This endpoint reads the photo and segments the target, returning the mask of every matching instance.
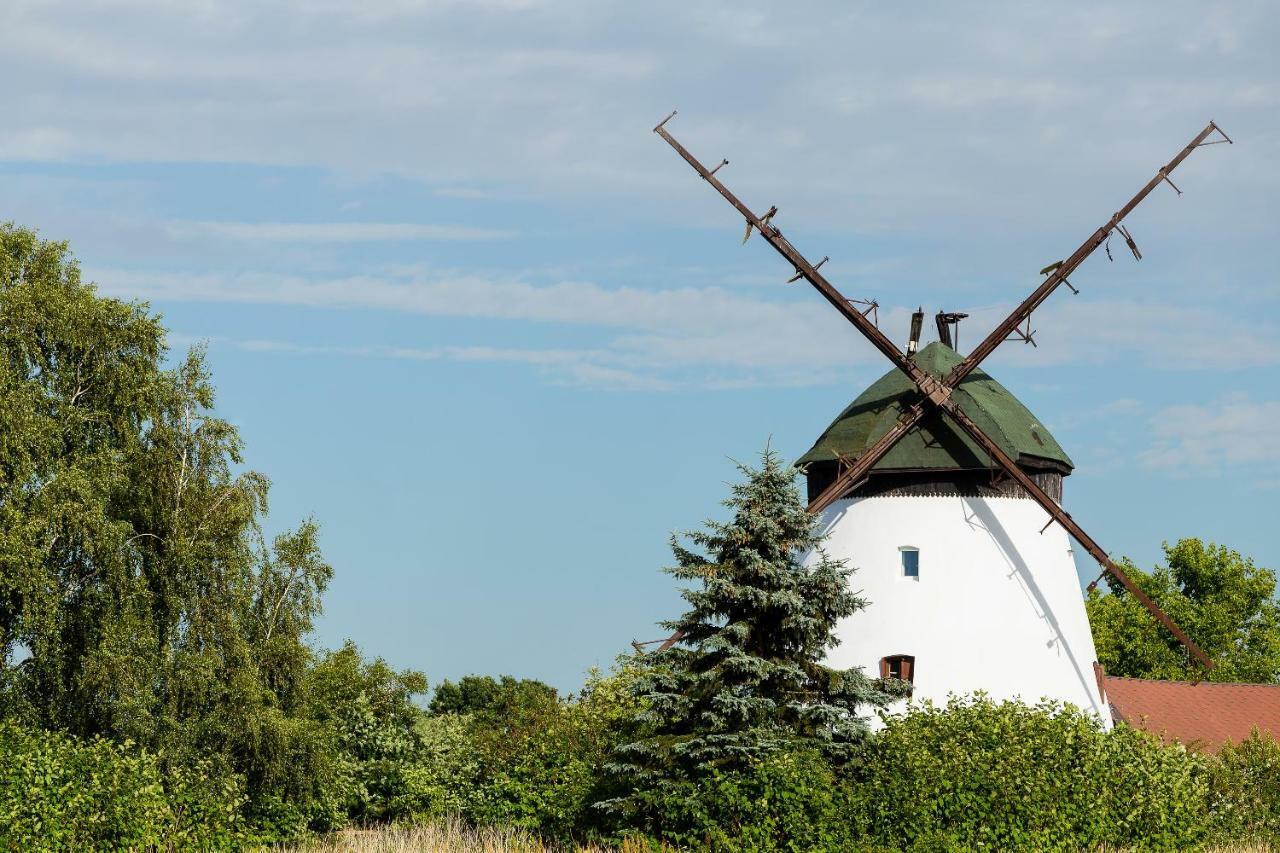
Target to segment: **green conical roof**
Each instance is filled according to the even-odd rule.
[[[1074,467],[1069,457],[1039,420],[1005,388],[981,370],[973,370],[951,395],[960,408],[1011,457],[1021,463]],[[841,413],[797,464],[857,458],[891,428],[898,416],[921,398],[913,382],[896,367],[874,383]],[[991,466],[986,453],[949,418],[935,411],[925,416],[918,427],[906,435],[874,466],[874,470],[986,468]],[[940,379],[963,360],[959,354],[940,342],[932,342],[917,353],[914,363]]]

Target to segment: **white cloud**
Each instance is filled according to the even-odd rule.
[[[553,372],[583,376],[587,364],[601,377],[605,368],[651,378],[657,388],[691,384],[725,386],[737,383],[803,385],[848,380],[850,367],[864,369],[868,380],[888,366],[847,322],[806,290],[789,290],[787,301],[768,301],[755,288],[744,293],[718,287],[649,289],[570,281],[545,284],[456,273],[431,274],[412,267],[381,275],[317,278],[260,273],[191,275],[113,270],[90,270],[107,294],[153,300],[289,305],[338,310],[358,308],[443,317],[471,317],[501,322],[548,323],[613,330],[614,335],[604,347],[545,351],[483,346],[457,350],[377,350],[383,356],[461,360],[501,360],[537,364]],[[1191,319],[1181,310],[1122,301],[1072,301],[1036,316],[1038,349],[1011,342],[998,349],[987,367],[998,375],[1003,366],[1037,367],[1136,360],[1145,367],[1163,369],[1230,369],[1280,364],[1280,335],[1215,311],[1201,310]],[[1003,307],[978,310],[965,323],[964,341],[969,348],[1009,310]],[[881,326],[889,332],[906,328],[911,306],[883,306],[879,312]],[[498,324],[488,333],[499,340],[506,332]],[[359,346],[351,354],[372,354]]]
[[[480,241],[510,239],[516,237],[517,231],[450,225],[356,222],[334,223],[268,222],[264,223],[193,221],[177,221],[166,224],[165,229],[171,237],[185,239],[206,237],[244,241],[273,242],[323,242],[328,243],[417,240],[432,241]]]
[[[780,204],[787,228],[903,238],[891,251],[910,260],[891,270],[846,261],[860,296],[878,279],[951,274],[950,248],[992,253],[1036,240],[1032,271],[1049,258],[1035,234],[1085,235],[1212,115],[1245,144],[1200,151],[1179,174],[1197,206],[1177,209],[1182,235],[1205,229],[1260,245],[1274,236],[1273,197],[1280,176],[1269,154],[1280,135],[1274,50],[1278,20],[1264,5],[1097,5],[1080,13],[1010,1],[914,16],[884,5],[819,4],[803,16],[777,3],[718,10],[690,3],[622,4],[447,0],[192,2],[70,0],[0,5],[0,71],[25,85],[9,87],[0,158],[143,164],[165,161],[299,165],[349,175],[393,174],[426,180],[437,199],[480,203],[516,197],[533,205],[588,200],[592,216],[697,225],[730,221],[730,212],[648,130],[675,105],[683,110],[670,129],[708,162],[729,156],[731,186],[753,205]],[[767,301],[730,288],[607,287],[582,280],[533,285],[515,273],[308,277],[252,273],[167,274],[108,269],[98,275],[110,292],[147,298],[396,310],[421,314],[598,326],[617,331],[607,348],[616,364],[664,378],[679,370],[723,371],[714,381],[731,382],[758,376],[831,377],[852,363],[880,367],[880,359],[817,300]],[[1280,364],[1280,331],[1273,320],[1245,321],[1199,299],[1093,301],[1058,297],[1035,316],[1041,347],[1004,346],[992,367],[1122,359],[1178,369]],[[514,232],[456,224],[181,221],[166,224],[167,236],[302,245],[400,240],[501,240]],[[961,339],[972,345],[1011,304],[971,310]],[[906,292],[882,317],[886,329],[905,328]],[[959,258],[967,282],[977,280],[988,256]],[[341,269],[341,262],[303,257],[290,270]],[[1169,218],[1173,202],[1152,200],[1140,214]],[[235,218],[197,206],[175,216]],[[1254,292],[1277,291],[1274,279],[1249,283]],[[603,281],[599,268],[577,276]]]
[[[545,368],[548,373],[590,384],[625,381],[626,387],[659,389],[684,385],[809,384],[828,381],[851,365],[878,365],[880,359],[836,313],[816,301],[768,302],[714,287],[647,290],[569,281],[541,286],[518,280],[492,280],[477,276],[408,274],[394,279],[367,276],[314,280],[301,277],[260,274],[195,276],[93,269],[92,276],[107,294],[132,299],[289,305],[334,309],[364,308],[417,314],[598,327],[619,332],[604,349],[532,350],[493,346],[435,349],[347,347],[305,348],[282,342],[241,341],[238,346],[245,349],[331,353],[430,360],[522,362]],[[497,325],[491,335],[501,338],[504,329]]]
[[[253,353],[386,359],[430,362],[443,361],[479,363],[506,363],[530,366],[541,371],[552,383],[627,391],[665,391],[688,385],[651,375],[646,375],[615,365],[619,358],[609,351],[514,348],[483,346],[445,346],[428,348],[375,345],[349,346],[307,345],[289,341],[266,339],[234,339],[223,337],[204,339],[180,333],[170,333],[169,340],[174,347],[188,347],[202,342]]]
[[[1017,79],[987,75],[950,74],[944,74],[912,77],[906,84],[906,92],[913,99],[934,108],[953,110],[971,110],[977,107],[1002,104],[1028,109],[1063,109],[1071,103],[1082,99],[1085,93],[1049,79]]]
[[[593,283],[568,281],[541,286],[517,279],[492,279],[469,274],[407,275],[395,277],[359,276],[319,279],[273,274],[180,274],[98,269],[90,271],[106,293],[120,297],[159,300],[276,304],[336,308],[369,308],[436,316],[460,316],[642,329],[656,332],[714,334],[724,329],[769,337],[811,337],[815,328],[840,330],[843,322],[832,311],[815,303],[789,305],[744,297],[720,288],[687,288],[652,290],[630,287],[607,288]]]
[[[994,364],[1016,364],[1022,366],[1048,366],[1073,363],[1114,363],[1121,360],[1135,361],[1144,366],[1166,369],[1237,369],[1280,365],[1280,328],[1268,320],[1215,306],[1147,302],[1129,299],[1077,299],[1061,293],[1031,316],[1037,346],[1031,347],[1014,340],[1002,346],[992,358]],[[1013,303],[974,309],[971,318],[964,321],[967,345],[972,345],[1013,309]]]
[[[1257,475],[1280,464],[1280,401],[1257,400],[1245,394],[1231,394],[1207,404],[1185,404],[1165,408],[1151,419],[1151,432],[1155,439],[1151,447],[1139,455],[1140,462],[1150,467],[1175,470],[1188,468],[1216,470],[1226,466],[1249,466],[1253,474]]]
[[[1266,140],[1275,138],[1275,17],[1265,5],[1099,5],[1080,14],[1010,2],[913,15],[894,8],[820,4],[802,15],[778,4],[710,11],[696,4],[419,0],[372,2],[82,2],[9,3],[0,8],[0,71],[24,84],[6,91],[7,121],[0,131],[0,157],[63,160],[249,162],[417,175],[446,187],[501,187],[502,194],[644,198],[648,215],[660,215],[676,187],[682,202],[700,192],[647,130],[674,105],[685,108],[676,129],[697,154],[734,160],[734,182],[743,189],[779,191],[816,212],[837,211],[856,227],[909,223],[975,228],[977,218],[1062,220],[1077,202],[1063,196],[1063,167],[1102,186],[1164,158],[1210,114],[1247,132],[1257,144],[1234,151],[1222,188],[1242,206],[1269,168]]]

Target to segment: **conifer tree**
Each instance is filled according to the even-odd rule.
[[[861,669],[833,670],[820,663],[828,650],[839,643],[832,633],[836,622],[867,606],[847,583],[853,570],[822,552],[817,518],[807,512],[796,485],[796,472],[766,448],[760,469],[738,466],[746,480],[734,486],[725,505],[734,513],[730,523],[706,522],[705,529],[684,534],[690,548],[673,535],[672,544],[677,564],[664,571],[692,585],[681,592],[691,609],[664,627],[682,634],[679,644],[644,657],[645,669],[635,688],[646,708],[637,723],[644,736],[620,749],[613,768],[624,788],[645,792],[693,780],[713,771],[733,771],[780,749],[817,749],[837,763],[844,760],[869,730],[858,709],[883,707],[905,692],[903,683],[870,678]],[[627,812],[626,795],[607,805]]]

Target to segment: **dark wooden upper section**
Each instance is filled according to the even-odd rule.
[[[844,497],[957,495],[981,497],[1029,497],[1023,488],[1006,475],[995,469],[975,469],[877,470],[873,469],[866,481]],[[1063,491],[1063,479],[1070,471],[1064,466],[1021,464],[1022,468],[1052,499],[1061,504]],[[807,491],[810,502],[835,480],[838,473],[838,462],[814,462],[806,466]]]

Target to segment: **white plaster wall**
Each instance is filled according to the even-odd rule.
[[[838,501],[826,510],[821,524],[828,535],[825,551],[856,569],[850,586],[870,602],[868,607],[836,626],[841,644],[829,653],[826,664],[840,668],[859,666],[876,676],[882,656],[905,653],[915,657],[913,701],[928,699],[944,704],[949,693],[966,694],[981,690],[997,700],[1018,697],[1031,704],[1042,698],[1059,699],[1093,712],[1110,725],[1092,667],[1096,657],[1067,534],[1056,523],[1040,533],[1049,516],[1031,499],[998,497],[887,496]],[[904,578],[899,550],[905,546],[919,548],[919,580]]]

